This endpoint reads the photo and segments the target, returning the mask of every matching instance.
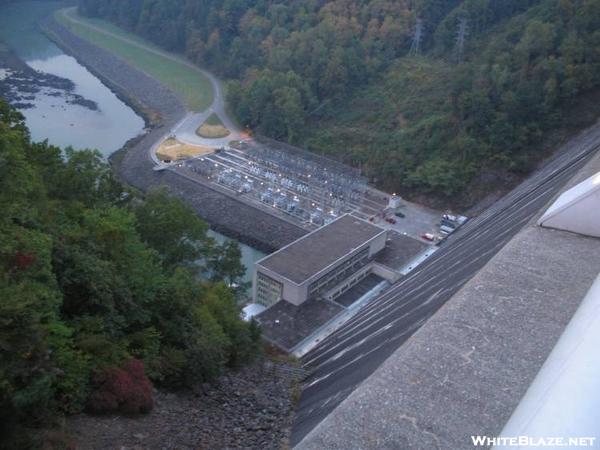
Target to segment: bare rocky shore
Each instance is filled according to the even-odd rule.
[[[47,73],[40,72],[33,69],[7,48],[0,47],[0,96],[7,101],[14,107],[21,110],[33,107],[37,95],[42,94],[52,97],[63,97],[66,103],[79,105],[94,111],[99,109],[97,103],[73,92],[76,87],[71,80]]]
[[[144,135],[131,141],[126,145],[124,154],[118,165],[118,173],[125,182],[144,191],[153,186],[165,185],[175,194],[183,198],[213,229],[253,247],[266,252],[274,251],[304,235],[306,231],[290,223],[254,208],[210,188],[186,179],[169,171],[155,172],[149,154],[152,145],[186,115],[186,108],[173,92],[151,77],[127,64],[124,60],[76,36],[53,19],[49,19],[42,25],[46,34],[67,53],[73,56],[99,78],[121,98],[146,119],[148,130]]]
[[[77,415],[67,419],[65,432],[72,447],[83,450],[143,449],[185,450],[190,449],[259,449],[263,450],[287,448],[297,387],[298,375],[288,363],[278,363],[267,360],[259,360],[255,364],[221,378],[217,384],[208,386],[196,393],[187,392],[177,393],[155,392],[155,408],[147,416],[135,417]]]

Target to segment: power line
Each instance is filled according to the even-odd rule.
[[[409,55],[414,56],[420,54],[421,48],[421,44],[424,32],[423,23],[422,19],[418,18],[416,21],[414,34],[413,35],[411,46],[409,53]]]
[[[464,55],[464,50],[466,38],[468,34],[468,20],[466,16],[462,16],[459,20],[458,29],[456,38],[455,49],[455,58],[458,63],[462,62]]]

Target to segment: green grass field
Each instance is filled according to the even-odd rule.
[[[223,126],[223,124],[220,118],[214,113],[208,117],[204,123],[208,125],[221,126]]]
[[[75,14],[76,19],[133,42],[127,42],[80,23],[73,22],[63,9],[55,12],[55,17],[58,22],[69,28],[72,32],[96,45],[105,49],[124,59],[133,66],[153,77],[175,92],[185,103],[191,111],[202,111],[209,107],[213,99],[213,91],[210,81],[202,73],[186,65],[178,55],[158,54],[154,52],[167,53],[159,48],[130,33],[128,33],[113,25],[100,20],[90,20]]]
[[[206,120],[196,131],[196,134],[201,137],[210,139],[223,138],[229,135],[230,131],[225,127],[221,120],[217,115],[213,113]]]

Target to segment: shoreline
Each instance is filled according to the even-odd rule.
[[[43,93],[49,96],[60,98],[65,104],[78,105],[93,111],[97,111],[99,107],[97,103],[75,92],[75,84],[69,79],[56,75],[35,70],[26,63],[10,48],[0,44],[0,95],[9,103],[18,109],[26,110],[35,107],[33,102],[37,95]]]
[[[131,139],[108,158],[119,180],[132,187],[144,191],[154,186],[164,185],[174,194],[184,199],[213,230],[265,253],[270,253],[306,234],[305,230],[241,202],[206,186],[195,183],[169,171],[157,172],[153,170],[154,165],[148,150],[188,113],[180,99],[170,90],[153,78],[133,67],[115,55],[75,35],[51,16],[39,24],[43,32],[60,48],[75,59],[145,120],[146,132]]]
[[[80,57],[56,32],[56,27],[60,27],[68,32],[70,32],[52,17],[48,17],[39,24],[41,32],[64,52],[75,59],[81,65],[87,69],[90,73],[101,81],[115,96],[129,107],[144,120],[145,129],[149,130],[160,125],[161,115],[160,111],[155,111],[144,105],[134,97],[128,94],[126,89],[116,84],[102,73],[94,67],[87,64]],[[110,155],[109,159],[116,153],[124,149],[130,141],[137,139],[140,135],[131,139],[124,144],[122,148]]]

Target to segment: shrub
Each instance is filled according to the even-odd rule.
[[[127,414],[140,414],[149,412],[153,408],[152,385],[146,376],[143,363],[136,359],[131,359],[124,364],[122,368],[112,367],[104,369],[95,373],[91,379],[95,390],[88,400],[88,407],[90,411],[101,414],[121,412]]]
[[[183,374],[188,364],[185,351],[177,348],[166,345],[161,347],[161,348],[159,357],[154,361],[153,372],[157,375],[152,379],[159,382],[163,385],[171,387],[180,387],[183,382]]]

